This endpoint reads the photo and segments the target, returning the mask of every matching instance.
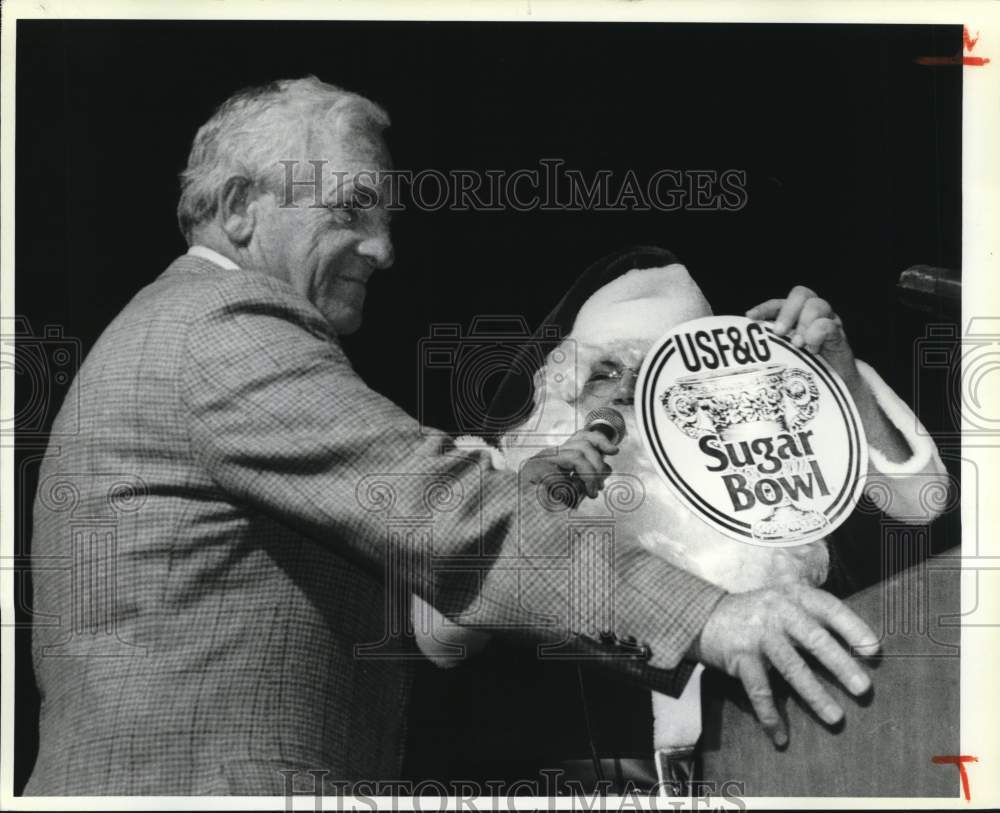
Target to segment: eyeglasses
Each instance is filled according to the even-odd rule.
[[[590,375],[583,389],[583,394],[605,399],[610,399],[619,395],[624,392],[630,399],[634,392],[635,381],[639,372],[639,367],[610,365],[606,364]]]

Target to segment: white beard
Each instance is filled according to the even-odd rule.
[[[752,545],[727,537],[704,522],[680,502],[654,468],[642,443],[633,408],[629,406],[619,409],[626,421],[627,434],[617,455],[605,459],[614,470],[605,483],[605,494],[627,476],[638,478],[645,491],[645,500],[632,512],[615,512],[617,539],[636,540],[649,552],[730,592],[742,592],[782,583],[800,581],[819,586],[825,581],[828,573],[829,557],[825,540],[799,546],[775,548]],[[532,434],[566,438],[584,424],[585,416],[560,397],[566,392],[557,393],[550,388],[538,401],[539,406],[527,423],[532,426]],[[516,430],[500,440],[507,467],[517,470],[523,461],[539,451],[538,445],[519,437]],[[601,495],[594,500],[584,499],[575,510],[580,515],[595,514],[606,518],[608,509]]]

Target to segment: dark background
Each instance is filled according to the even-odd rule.
[[[17,43],[16,309],[39,335],[45,325],[57,325],[85,351],[127,301],[186,248],[175,224],[177,179],[196,129],[231,91],[277,78],[314,74],[383,103],[394,121],[388,137],[398,169],[535,169],[540,158],[558,158],[586,174],[608,168],[619,178],[633,168],[642,180],[657,169],[739,169],[747,172],[748,203],[740,212],[606,213],[599,212],[403,213],[395,221],[396,267],[372,279],[364,328],[344,342],[359,371],[372,386],[430,424],[455,430],[447,378],[428,379],[422,404],[418,398],[419,342],[437,322],[466,325],[478,314],[516,314],[535,328],[582,270],[598,256],[635,242],[670,248],[687,264],[718,313],[737,312],[803,282],[836,306],[858,355],[872,362],[909,402],[921,400],[913,391],[914,342],[940,311],[917,315],[899,306],[894,286],[902,270],[916,263],[961,268],[961,68],[918,66],[916,57],[960,53],[961,27],[642,24],[20,22]],[[37,461],[54,408],[31,417],[31,430],[18,437],[17,556],[27,554]],[[23,784],[34,758],[37,713],[26,628],[19,631],[16,788]],[[27,621],[27,594],[18,621]]]

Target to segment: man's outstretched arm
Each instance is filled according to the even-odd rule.
[[[487,454],[459,450],[445,434],[424,428],[394,404],[368,388],[352,368],[319,312],[284,284],[260,275],[220,275],[186,328],[187,345],[180,373],[193,454],[229,501],[278,520],[377,573],[396,580],[458,622],[534,643],[565,644],[567,653],[580,652],[666,691],[680,692],[692,667],[682,659],[723,594],[719,589],[644,552],[634,540],[614,539],[610,544],[578,545],[564,506],[545,505],[538,487],[510,471],[492,471]],[[648,646],[648,658],[634,658],[618,645],[631,637]],[[395,533],[402,525],[429,527],[430,533]],[[573,559],[581,550],[590,550],[590,560]],[[398,563],[398,572],[387,573],[388,562]],[[592,579],[595,568],[607,578]]]

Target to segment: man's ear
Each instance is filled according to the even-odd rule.
[[[222,228],[232,243],[239,246],[244,246],[249,242],[255,227],[255,212],[250,205],[253,188],[252,180],[242,176],[232,176],[226,182],[220,196],[219,215]]]

